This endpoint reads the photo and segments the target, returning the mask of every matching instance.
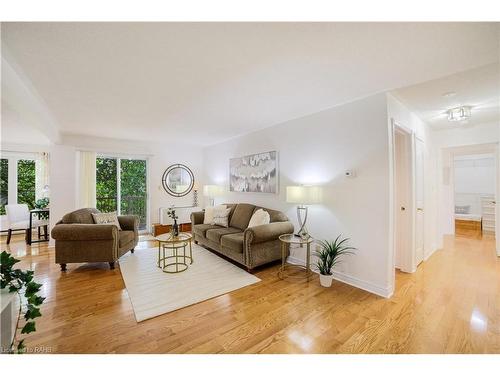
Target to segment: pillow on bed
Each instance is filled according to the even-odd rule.
[[[455,208],[455,213],[458,214],[469,214],[470,212],[470,205],[463,205],[465,206],[456,205]]]

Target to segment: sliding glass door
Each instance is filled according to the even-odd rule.
[[[139,216],[140,222],[139,229],[144,231],[147,227],[148,210],[147,191],[147,159],[134,159],[116,157],[98,156],[96,160],[96,206],[100,211],[107,212],[117,211],[119,215],[124,215],[131,214]]]

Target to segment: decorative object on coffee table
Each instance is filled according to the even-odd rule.
[[[311,275],[310,262],[310,255],[311,257],[310,247],[311,243],[315,240],[311,237],[304,239],[298,237],[293,234],[284,234],[278,237],[281,243],[281,266],[278,272],[278,276],[282,279],[289,277],[292,278],[306,278],[307,281]],[[306,257],[305,266],[301,265],[287,263],[286,260],[290,247],[293,244],[298,245],[302,247],[306,244]],[[288,268],[295,269],[301,269],[306,271],[300,275],[290,275],[286,272]]]
[[[170,217],[174,222],[172,226],[172,235],[174,236],[178,236],[179,234],[179,227],[177,223],[178,215],[177,217],[176,212],[174,208],[172,207],[170,207],[167,212],[168,217]]]
[[[230,159],[230,191],[239,192],[278,193],[278,160],[277,151],[270,151],[261,153]]]
[[[182,164],[173,164],[166,169],[162,177],[162,184],[165,191],[169,194],[176,197],[181,197],[186,195],[190,193],[193,188],[194,184],[194,175],[192,171],[186,166]]]
[[[308,213],[308,209],[307,205],[321,203],[322,197],[322,192],[321,187],[317,186],[287,186],[286,191],[286,201],[289,203],[297,203],[297,216],[300,228],[297,234],[299,236],[303,239],[311,238],[306,227],[307,217]],[[304,215],[302,218],[302,212]]]
[[[177,273],[182,272],[188,269],[188,260],[190,265],[193,263],[192,246],[192,235],[189,233],[178,233],[175,237],[172,233],[168,233],[156,237],[158,244],[158,256],[157,265],[166,273]],[[189,246],[189,255],[186,254],[187,249]]]
[[[318,241],[319,249],[314,252],[317,259],[316,263],[316,267],[320,273],[320,284],[324,287],[330,287],[332,283],[333,277],[332,268],[342,260],[340,258],[346,255],[354,254],[352,250],[356,250],[356,248],[347,245],[349,238],[341,239],[341,234],[333,241],[326,240],[322,241]]]

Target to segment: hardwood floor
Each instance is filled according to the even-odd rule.
[[[1,247],[22,260],[21,266],[33,268],[38,281],[44,284],[43,293],[47,298],[42,309],[43,316],[38,320],[36,332],[27,336],[26,343],[29,347],[44,347],[55,353],[500,353],[500,260],[494,252],[494,238],[485,236],[481,239],[464,237],[447,238],[443,250],[438,251],[413,274],[396,273],[397,289],[392,299],[385,299],[336,281],[330,289],[321,288],[316,276],[310,283],[281,280],[276,276],[277,266],[255,272],[262,282],[198,304],[139,323],[135,321],[131,304],[118,268],[111,271],[106,264],[69,265],[67,273],[61,273],[54,261],[54,252],[45,244],[26,246],[21,235],[7,247],[3,236]],[[153,247],[155,243],[144,241],[138,246]]]

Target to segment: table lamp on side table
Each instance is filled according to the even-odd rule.
[[[286,186],[286,201],[289,203],[294,203],[298,204],[297,209],[297,216],[300,227],[297,235],[304,239],[311,238],[307,230],[306,225],[308,210],[307,204],[308,205],[321,203],[322,197],[322,192],[321,187],[317,186],[308,186],[303,185],[299,186]],[[301,216],[303,212],[304,217]]]
[[[210,204],[210,206],[214,206],[214,198],[222,193],[222,189],[220,186],[216,185],[204,185],[203,190],[203,195],[209,198]]]

